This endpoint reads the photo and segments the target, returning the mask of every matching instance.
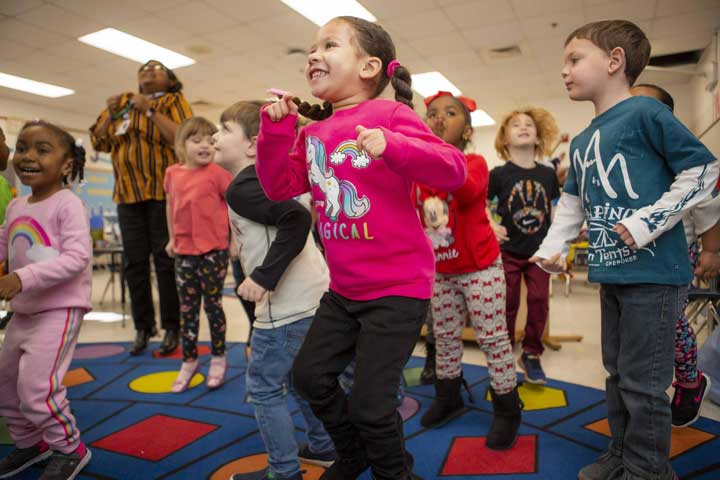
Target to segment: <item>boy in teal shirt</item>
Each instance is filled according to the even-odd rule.
[[[718,178],[718,167],[712,154],[660,102],[644,97],[632,97],[629,90],[650,59],[650,44],[643,32],[634,24],[623,19],[590,23],[571,33],[566,42],[562,76],[571,100],[593,102],[596,114],[590,125],[571,141],[571,168],[550,231],[532,260],[551,272],[562,271],[570,240],[574,239],[587,219],[589,239],[589,280],[601,283],[602,357],[607,372],[606,393],[611,439],[609,450],[596,462],[581,469],[580,480],[641,479],[663,480],[676,478],[669,462],[671,418],[669,401],[665,392],[673,380],[673,329],[686,297],[686,287],[692,277],[682,225],[682,215],[709,195]]]

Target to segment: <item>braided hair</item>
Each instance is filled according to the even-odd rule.
[[[62,180],[64,185],[68,185],[74,181],[83,181],[84,177],[84,168],[86,161],[86,151],[80,140],[77,140],[64,129],[56,125],[47,122],[39,119],[28,122],[23,125],[21,132],[27,128],[38,126],[49,129],[60,141],[65,151],[65,158],[72,158],[72,169],[69,176],[64,176]]]
[[[390,82],[395,90],[395,100],[414,108],[412,101],[413,95],[411,87],[411,75],[407,68],[401,65],[397,66],[393,72],[392,78],[388,77],[387,68],[391,61],[396,60],[396,50],[391,37],[383,28],[375,23],[360,18],[349,16],[340,16],[330,21],[343,21],[353,28],[358,45],[362,51],[370,56],[377,57],[381,60],[382,64],[380,75],[374,79],[376,82],[375,89],[371,98],[376,98],[382,93]],[[312,105],[297,98],[292,99],[298,106],[298,110],[300,114],[313,120],[322,120],[328,118],[333,112],[332,105],[326,101],[321,105]]]

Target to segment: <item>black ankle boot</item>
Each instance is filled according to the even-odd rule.
[[[426,342],[425,347],[426,351],[426,355],[425,364],[422,372],[420,377],[421,383],[425,385],[429,385],[434,383],[436,378],[435,371],[436,363],[435,359],[436,351],[435,344]]]
[[[319,480],[356,480],[369,466],[364,453],[356,452],[356,455],[351,457],[339,457],[319,478]]]
[[[443,425],[463,411],[464,407],[464,403],[461,394],[461,387],[463,383],[463,378],[461,376],[453,379],[436,379],[435,383],[436,397],[428,410],[421,419],[421,426],[428,428],[436,428]]]
[[[129,353],[134,356],[142,354],[148,346],[149,339],[158,333],[154,328],[150,330],[141,329],[143,330],[137,330],[136,337],[132,346]]]
[[[161,345],[157,352],[162,356],[167,356],[172,354],[177,348],[179,344],[179,334],[177,330],[171,329],[167,329]]]
[[[519,396],[517,387],[505,394],[498,396],[491,387],[489,389],[494,409],[494,416],[489,430],[487,436],[486,445],[489,449],[498,450],[505,450],[511,448],[514,444],[516,440],[518,431],[521,421],[521,413],[523,406]]]

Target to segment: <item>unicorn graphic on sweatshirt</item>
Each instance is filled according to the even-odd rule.
[[[365,215],[370,209],[370,200],[365,196],[359,197],[357,190],[353,184],[346,180],[339,180],[334,174],[333,169],[327,166],[325,146],[317,137],[308,136],[306,140],[306,155],[307,161],[310,165],[309,174],[310,183],[318,186],[326,196],[325,207],[325,215],[333,222],[337,220],[340,213],[344,213],[347,218],[359,218]]]

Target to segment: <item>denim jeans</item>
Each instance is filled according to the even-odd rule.
[[[606,392],[609,424],[611,433],[610,452],[622,458],[628,478],[654,480],[671,479],[673,474],[669,461],[671,426],[671,412],[669,400],[665,392],[673,379],[674,328],[683,307],[687,293],[686,287],[665,285],[643,284],[620,285],[614,284],[603,284],[600,289],[602,328],[602,354],[604,367],[609,373],[606,382]]]
[[[342,458],[354,458],[364,453],[377,480],[406,480],[410,478],[410,466],[405,452],[402,420],[396,410],[399,379],[417,341],[427,313],[429,301],[405,297],[394,296],[365,301],[353,301],[329,290],[322,298],[310,330],[293,367],[295,386],[300,395],[309,400],[314,412],[321,418],[335,445],[338,455]],[[354,359],[355,363],[352,390],[347,396],[338,383],[338,377]]]
[[[312,316],[277,328],[269,329],[253,329],[252,346],[247,373],[247,388],[261,435],[267,450],[270,470],[278,479],[289,478],[300,473],[298,458],[298,448],[294,433],[295,429],[286,400],[287,393],[293,393],[291,387],[291,367],[312,322]],[[306,423],[308,442],[313,452],[324,452],[334,450],[333,443],[323,426],[320,420],[316,418],[307,402],[295,395],[302,415]]]

